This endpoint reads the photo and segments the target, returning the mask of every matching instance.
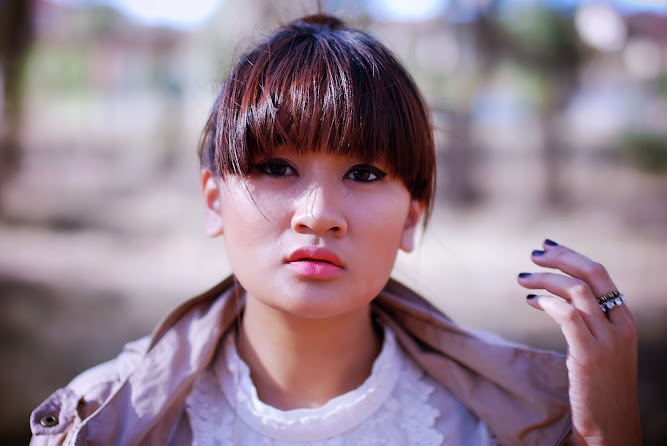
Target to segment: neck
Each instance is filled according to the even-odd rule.
[[[265,403],[282,410],[321,406],[332,398],[359,387],[370,375],[373,363],[381,348],[381,340],[372,323],[369,305],[355,312],[324,319],[300,318],[269,307],[248,296],[238,341],[238,353],[248,365],[259,397]]]

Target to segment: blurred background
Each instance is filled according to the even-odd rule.
[[[315,1],[223,0],[154,1],[145,0],[1,0],[0,5],[0,338],[0,397],[0,443],[27,444],[29,411],[83,369],[115,356],[125,342],[146,334],[178,303],[214,285],[229,272],[222,240],[209,240],[204,236],[196,152],[197,142],[221,80],[239,54],[283,22],[318,9]],[[564,351],[565,345],[556,323],[524,303],[526,292],[515,283],[517,272],[535,270],[528,257],[546,237],[573,247],[606,265],[640,323],[640,404],[646,445],[667,444],[667,197],[667,3],[655,0],[588,1],[584,0],[328,0],[323,8],[379,36],[406,63],[432,108],[438,143],[438,194],[434,217],[416,252],[399,256],[394,275],[423,293],[463,326],[496,332],[531,345]]]

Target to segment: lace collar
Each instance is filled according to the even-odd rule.
[[[226,400],[244,422],[261,434],[283,441],[316,441],[338,435],[359,425],[376,412],[390,396],[398,381],[401,370],[401,359],[393,332],[385,326],[383,346],[373,365],[371,374],[363,384],[355,389],[332,399],[319,408],[307,408],[284,411],[265,404],[258,398],[257,391],[250,377],[250,370],[238,354],[236,347],[236,336],[230,333],[225,340],[223,353],[224,361],[217,361],[214,366],[214,370]]]

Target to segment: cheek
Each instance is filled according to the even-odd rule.
[[[268,245],[264,242],[275,237],[276,222],[274,216],[261,211],[256,201],[251,198],[245,189],[236,188],[225,192],[221,198],[221,212],[223,223],[224,237],[227,250],[233,268],[243,261],[253,262],[251,258],[257,254],[266,255],[263,251]]]
[[[253,224],[264,227],[273,227],[277,231],[281,230],[284,226],[285,222],[289,222],[291,217],[291,210],[294,206],[295,196],[295,192],[290,188],[280,184],[268,184],[268,186],[265,181],[258,184],[250,183],[248,185],[249,189],[243,191],[244,196],[243,205],[244,216]]]
[[[387,250],[391,251],[399,248],[401,238],[407,216],[407,206],[404,212],[403,209],[394,209],[386,213],[378,214],[378,218],[375,219],[373,232],[372,236],[378,248],[383,247]]]
[[[359,223],[370,232],[380,245],[386,245],[388,249],[398,248],[406,223],[411,202],[410,196],[407,190],[402,187],[394,187],[398,190],[393,190],[377,199],[371,200],[360,207],[361,211],[361,217],[367,221]]]
[[[265,188],[258,187],[251,181],[245,183],[239,179],[228,183],[226,189],[221,195],[221,211],[225,228],[225,233],[242,235],[251,234],[261,234],[265,232],[271,232],[271,228],[278,229],[285,218],[288,206],[285,194],[273,191],[266,192]],[[282,204],[278,207],[276,203]]]
[[[359,236],[356,241],[359,247],[358,256],[368,272],[371,272],[375,282],[373,286],[384,286],[394,264],[400,245],[407,218],[410,202],[408,195],[403,199],[390,199],[377,201],[372,205],[361,207],[357,217],[355,226]]]

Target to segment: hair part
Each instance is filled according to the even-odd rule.
[[[224,82],[203,133],[199,149],[201,165],[217,175],[247,175],[253,168],[254,161],[271,156],[277,147],[286,146],[301,153],[323,151],[339,156],[350,156],[367,162],[382,161],[391,174],[403,180],[413,199],[426,202],[425,225],[431,212],[435,185],[435,157],[433,132],[427,107],[411,76],[387,48],[368,33],[348,27],[337,18],[321,14],[298,19],[280,28],[255,48],[242,56]]]

